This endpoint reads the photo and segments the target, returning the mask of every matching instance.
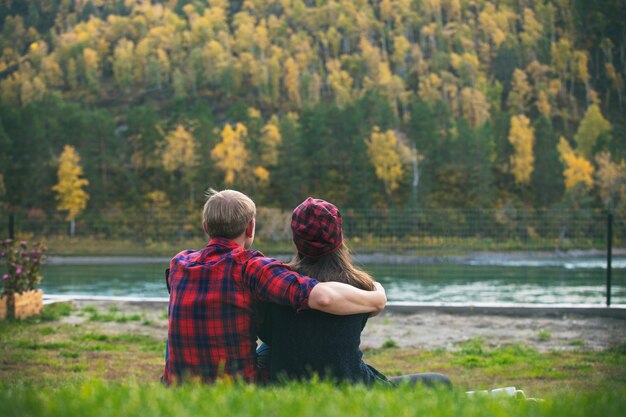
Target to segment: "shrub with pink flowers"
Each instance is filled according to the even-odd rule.
[[[29,249],[26,241],[16,242],[8,239],[3,242],[0,251],[0,259],[4,260],[7,268],[7,272],[3,274],[2,279],[3,294],[10,295],[36,289],[42,280],[41,272],[41,268],[46,257],[45,252],[47,248],[42,244],[35,244]]]

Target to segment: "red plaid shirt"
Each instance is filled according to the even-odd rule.
[[[262,301],[291,306],[296,309],[307,309],[309,293],[318,281],[295,273],[278,261],[264,257],[260,251],[245,250],[233,241],[222,238],[213,238],[204,249],[197,251],[185,250],[171,260],[169,277],[171,289],[169,308],[168,353],[163,378],[166,385],[185,377],[197,377],[208,382],[225,375],[241,377],[248,381],[254,381],[256,374],[256,303]]]

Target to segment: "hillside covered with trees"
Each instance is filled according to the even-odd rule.
[[[622,0],[168,0],[1,0],[0,13],[0,202],[11,210],[55,210],[60,158],[67,144],[76,150],[85,180],[79,180],[89,197],[86,209],[159,207],[198,208],[205,188],[235,188],[250,193],[260,205],[291,209],[309,194],[325,198],[344,208],[604,207],[611,206],[626,213],[626,3]]]

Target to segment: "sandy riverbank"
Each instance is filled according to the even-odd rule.
[[[471,314],[473,315],[443,313],[434,311],[424,311],[414,314],[399,314],[385,312],[369,321],[362,335],[362,349],[379,348],[391,339],[399,348],[439,349],[454,349],[461,343],[476,338],[482,338],[485,346],[503,346],[517,343],[542,351],[579,349],[586,350],[601,350],[626,342],[626,320],[618,318],[566,315],[555,317],[515,317],[499,315]],[[165,339],[167,334],[166,309],[163,304],[114,301],[99,301],[73,300],[74,308],[70,316],[64,318],[63,322],[89,327],[100,333],[123,333],[146,334]],[[106,314],[112,311],[119,317],[141,316],[141,320],[93,321],[88,312],[95,311],[101,314]]]

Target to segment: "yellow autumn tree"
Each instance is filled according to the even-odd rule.
[[[542,25],[536,18],[533,10],[528,8],[524,8],[523,15],[523,31],[520,35],[520,38],[523,44],[527,46],[531,46],[535,44],[541,37],[543,29]]]
[[[572,149],[568,141],[562,136],[557,147],[561,160],[565,165],[564,173],[566,190],[570,191],[580,184],[590,188],[593,186],[593,181],[594,167],[588,160],[581,156],[578,156]]]
[[[586,51],[576,51],[573,53],[574,69],[573,67],[576,78],[583,82],[587,90],[587,94],[589,94],[589,80],[590,76],[588,68],[588,62],[589,58]]]
[[[543,91],[540,91],[538,95],[536,105],[537,109],[545,118],[549,119],[551,115],[551,106],[549,102],[547,94]]]
[[[299,90],[300,86],[299,83],[300,71],[297,62],[290,57],[287,60],[284,65],[285,73],[283,82],[286,89],[289,100],[295,108],[300,108],[301,102],[300,94]]]
[[[225,125],[221,133],[222,141],[215,146],[211,153],[211,155],[216,164],[225,174],[224,182],[228,185],[232,185],[235,181],[236,177],[242,173],[246,167],[249,159],[249,153],[245,146],[245,139],[248,133],[246,128],[242,123],[237,123],[234,129],[229,123]]]
[[[89,87],[95,90],[99,87],[100,81],[100,73],[101,65],[100,58],[97,52],[90,48],[85,48],[83,51],[83,57],[84,77],[86,82]]]
[[[134,81],[133,71],[134,43],[126,39],[122,39],[115,48],[113,60],[113,71],[115,80],[121,87],[130,87]]]
[[[55,55],[48,55],[42,59],[41,68],[41,73],[43,76],[46,85],[54,87],[58,87],[62,86],[63,82],[63,72],[57,60]]]
[[[479,69],[480,63],[478,58],[475,54],[467,53],[460,55],[452,52],[450,56],[452,66],[460,76],[465,85],[475,85],[475,83]]]
[[[623,197],[626,197],[626,163],[623,159],[620,163],[613,162],[609,153],[605,151],[598,154],[595,159],[598,167],[596,174],[596,184],[598,185],[600,197],[607,207],[611,210],[613,209],[617,195],[621,190]]]
[[[420,78],[419,85],[418,94],[421,99],[432,105],[442,98],[441,90],[442,82],[441,78],[435,73],[431,73],[426,77]]]
[[[490,103],[482,92],[476,89],[468,87],[466,87],[461,90],[461,100],[463,117],[467,120],[471,127],[478,127],[485,123],[490,118]]]
[[[179,124],[167,134],[162,156],[163,167],[170,172],[180,171],[184,173],[189,172],[188,168],[194,167],[198,164],[197,147],[192,135],[184,126]]]
[[[191,202],[194,198],[194,187],[191,178],[191,174],[199,162],[196,143],[192,135],[184,126],[179,124],[167,134],[165,141],[165,145],[162,151],[162,163],[166,171],[176,174],[181,181],[189,186],[189,196]],[[181,197],[184,197],[184,188],[181,186]]]
[[[258,166],[253,169],[253,173],[256,179],[258,184],[263,187],[265,187],[269,185],[270,175],[269,171],[264,167],[262,166]]]
[[[405,69],[406,59],[411,49],[411,44],[403,35],[399,35],[393,38],[393,53],[391,57],[391,61],[396,65],[396,67],[404,73]]]
[[[497,12],[495,6],[488,2],[480,13],[478,17],[479,26],[483,32],[485,37],[487,37],[492,43],[496,51],[499,48],[501,43],[506,39],[506,32],[505,28],[507,23],[506,8],[501,12]]]
[[[353,80],[349,73],[341,69],[341,63],[337,60],[330,60],[327,64],[328,74],[327,81],[335,96],[335,101],[338,107],[342,108],[352,100],[352,88]]]
[[[274,115],[263,128],[261,131],[260,143],[261,147],[261,156],[260,154],[261,162],[266,166],[275,166],[278,162],[278,147],[282,141],[282,137],[279,128],[279,119]]]
[[[403,159],[404,155],[411,154],[410,149],[405,145],[399,141],[397,136],[391,129],[381,133],[379,126],[375,126],[370,137],[366,141],[368,155],[372,164],[374,167],[376,176],[383,182],[386,191],[390,196],[398,187],[398,182],[404,175]]]
[[[448,20],[460,20],[461,16],[461,9],[462,9],[460,0],[441,0],[442,8],[445,13]]]
[[[523,70],[516,68],[513,74],[512,88],[507,99],[507,105],[510,111],[520,114],[521,113],[525,113],[528,107],[528,103],[532,97],[532,91],[526,74]]]
[[[534,159],[533,148],[535,140],[534,134],[534,130],[530,124],[530,120],[525,115],[512,116],[509,136],[509,141],[512,145],[514,149],[514,154],[510,157],[511,167],[511,172],[514,176],[516,184],[529,184],[534,167]]]
[[[59,167],[57,172],[58,178],[58,183],[51,189],[56,193],[57,207],[58,210],[67,212],[66,220],[70,222],[70,235],[73,236],[75,231],[75,219],[86,207],[89,196],[83,188],[89,184],[88,180],[82,177],[83,173],[83,169],[80,165],[80,158],[74,147],[70,145],[65,145],[64,149],[59,159]]]

